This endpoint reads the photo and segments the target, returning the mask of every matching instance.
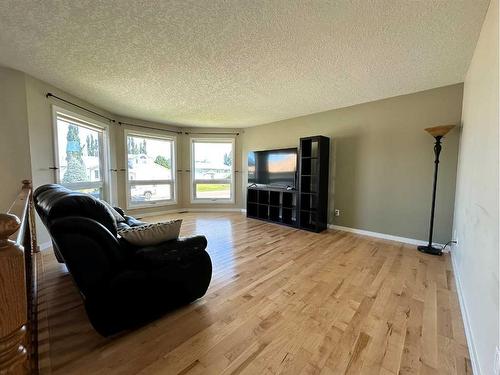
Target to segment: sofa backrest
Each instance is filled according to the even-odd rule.
[[[113,236],[117,237],[116,220],[103,203],[89,194],[72,191],[60,185],[54,184],[43,185],[36,189],[33,195],[35,204],[35,208],[41,219],[50,231],[50,222],[62,218],[72,216],[80,216],[95,220],[108,229]]]
[[[95,296],[99,291],[122,266],[125,259],[117,238],[116,222],[114,217],[103,203],[91,195],[72,191],[60,185],[51,184],[41,186],[35,190],[33,196],[35,209],[51,235],[54,251],[59,261],[64,261],[80,290],[86,297]]]

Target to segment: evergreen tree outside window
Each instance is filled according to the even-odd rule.
[[[108,174],[109,168],[105,156],[107,147],[107,127],[94,124],[81,119],[67,111],[63,110],[59,111],[54,106],[54,130],[56,150],[56,181],[72,190],[88,193],[99,199],[109,198]]]
[[[89,135],[87,135],[86,139],[86,143],[87,155],[90,156],[99,156],[99,144],[98,139],[94,139],[93,133]]]
[[[80,144],[79,127],[73,124],[69,124],[67,133],[66,156],[67,166],[62,181],[64,183],[68,183],[83,182],[87,180],[85,164],[82,157],[83,152]]]

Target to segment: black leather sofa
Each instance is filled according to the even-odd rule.
[[[191,302],[201,297],[205,294],[211,280],[212,268],[210,257],[206,251],[207,241],[205,237],[198,235],[165,242],[155,246],[141,247],[133,246],[118,236],[117,227],[137,226],[143,223],[129,216],[124,216],[125,221],[117,223],[115,218],[102,202],[90,195],[69,190],[59,185],[50,184],[38,187],[33,194],[36,211],[51,235],[54,251],[59,261],[65,263],[81,294],[90,321],[96,330],[104,336],[112,335],[122,330],[137,327],[159,317],[169,310]],[[123,210],[117,209],[123,215]]]

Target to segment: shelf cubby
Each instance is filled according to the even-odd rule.
[[[315,194],[301,194],[301,209],[304,210],[315,210],[318,208],[317,203],[317,195]]]
[[[262,219],[268,219],[269,215],[269,207],[268,205],[260,204],[258,206],[258,217]]]
[[[319,190],[317,185],[318,183],[317,179],[318,180],[316,176],[306,175],[301,175],[301,192],[308,193],[315,193]]]
[[[279,191],[270,191],[269,194],[269,204],[275,206],[279,206],[280,204],[281,192]]]
[[[301,158],[300,162],[301,166],[301,174],[302,176],[309,175],[307,176],[315,175],[317,174],[318,166],[318,159],[306,158]]]
[[[278,206],[270,206],[269,209],[269,220],[277,222],[280,221],[280,207]]]
[[[254,189],[248,189],[247,192],[247,202],[252,203],[258,203],[258,191]]]
[[[291,225],[296,223],[296,210],[293,208],[283,208],[282,211],[282,221],[283,223]]]
[[[317,216],[316,212],[305,211],[301,211],[300,214],[300,225],[305,229],[314,229],[318,226],[317,220]]]
[[[301,158],[318,158],[319,152],[319,144],[320,140],[318,139],[314,139],[318,137],[310,137],[306,138],[302,138],[301,141],[301,145],[300,149],[301,153]]]
[[[261,204],[269,204],[269,191],[265,190],[258,190],[258,203]]]
[[[283,207],[292,208],[296,206],[296,193],[284,192],[283,191],[282,198],[282,205]]]
[[[247,204],[247,216],[250,217],[258,217],[258,204],[249,202]]]

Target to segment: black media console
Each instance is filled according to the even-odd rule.
[[[329,157],[330,141],[328,137],[320,136],[300,138],[300,144],[298,158],[298,190],[291,190],[269,187],[247,187],[247,217],[263,220],[316,232],[321,232],[327,228],[328,212]]]

